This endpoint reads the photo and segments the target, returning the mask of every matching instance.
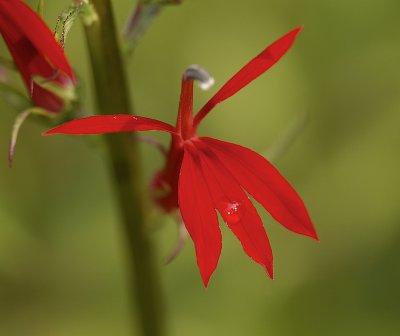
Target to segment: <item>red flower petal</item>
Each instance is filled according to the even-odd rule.
[[[203,118],[219,103],[229,98],[262,74],[276,63],[288,50],[294,42],[297,36],[303,27],[298,27],[274,42],[252,60],[223,85],[221,89],[207,102],[194,118],[194,127],[196,128]]]
[[[5,18],[9,18],[7,20],[13,24],[9,27],[15,32],[8,37],[11,38],[15,41],[25,36],[30,41],[37,50],[39,55],[44,55],[53,66],[61,71],[73,80],[74,76],[73,72],[65,56],[63,48],[56,41],[52,32],[36,12],[20,0],[10,0],[6,1],[0,1],[0,12],[2,17],[1,21],[5,22]],[[4,23],[1,30],[3,34],[3,29],[6,24]]]
[[[184,223],[194,243],[196,252],[197,260],[203,282],[207,288],[209,280],[215,269],[219,259],[222,246],[222,241],[218,218],[213,205],[200,164],[199,159],[195,151],[190,149],[190,144],[185,146],[184,156],[180,174],[179,185],[179,206]]]
[[[77,135],[90,134],[99,134],[121,132],[123,132],[157,130],[163,131],[171,133],[175,133],[175,128],[169,124],[153,119],[142,117],[122,114],[120,115],[99,115],[82,118],[71,121],[54,128],[44,133],[44,135],[61,134],[73,134]]]
[[[210,138],[199,138],[205,143],[215,152],[226,167],[249,194],[253,196],[272,216],[276,220],[288,229],[293,232],[311,237],[318,240],[316,232],[306,208],[300,197],[297,193],[285,179],[265,158],[253,151],[238,145]]]
[[[263,266],[271,278],[273,278],[273,259],[271,247],[261,219],[252,203],[237,181],[220,161],[216,155],[203,143],[200,141],[195,144],[200,150],[199,154],[202,170],[206,179],[215,206],[220,213],[224,220],[240,241],[245,252],[255,261]]]

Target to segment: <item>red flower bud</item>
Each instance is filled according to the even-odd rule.
[[[63,98],[39,84],[41,80],[45,84],[51,83],[63,89],[69,90],[73,87],[75,80],[75,76],[64,53],[63,49],[55,39],[51,31],[38,14],[20,0],[0,0],[0,32],[4,39],[8,47],[16,65],[20,72],[26,86],[35,105],[51,112],[60,112],[64,106]]]

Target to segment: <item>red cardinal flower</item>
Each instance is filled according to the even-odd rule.
[[[247,64],[224,85],[204,106],[193,118],[193,79],[207,79],[207,75],[203,70],[193,67],[188,69],[183,76],[182,87],[177,122],[175,127],[157,120],[134,116],[122,115],[95,116],[74,120],[48,131],[47,135],[59,133],[68,134],[102,134],[100,133],[157,130],[171,133],[172,141],[165,167],[154,178],[154,187],[164,191],[164,195],[156,200],[167,212],[179,207],[184,223],[195,245],[197,261],[205,287],[217,265],[220,256],[222,241],[216,210],[220,213],[225,222],[241,242],[244,250],[253,260],[262,265],[271,278],[273,277],[273,259],[271,247],[260,217],[248,196],[248,193],[265,208],[275,220],[291,231],[317,239],[316,233],[308,213],[301,198],[285,179],[265,158],[249,149],[238,145],[206,137],[198,137],[196,133],[197,127],[206,115],[219,103],[229,98],[271,67],[284,55],[293,43],[301,28],[295,29],[276,41]]]
[[[4,39],[29,91],[35,105],[51,112],[59,112],[64,108],[64,103],[62,99],[53,93],[39,85],[34,80],[35,76],[43,78],[45,82],[50,82],[59,86],[67,89],[73,86],[75,77],[62,48],[55,39],[53,34],[41,18],[36,13],[20,0],[0,0],[0,32]]]

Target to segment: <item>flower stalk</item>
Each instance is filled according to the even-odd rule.
[[[143,200],[143,192],[141,182],[140,159],[137,140],[130,134],[120,134],[104,135],[111,161],[111,169],[113,176],[121,214],[121,219],[127,244],[132,279],[129,280],[134,284],[133,298],[136,302],[138,318],[143,336],[161,336],[165,334],[162,296],[158,274],[153,252],[153,248],[146,225],[146,221]],[[116,32],[110,0],[93,0],[92,3],[99,19],[85,26],[85,30],[91,61],[97,100],[98,114],[108,114],[117,112],[123,114],[133,114],[133,108],[129,99],[130,95]]]

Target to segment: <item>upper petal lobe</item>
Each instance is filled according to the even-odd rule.
[[[287,52],[294,42],[297,36],[302,29],[302,27],[297,27],[271,44],[242,68],[220,88],[220,89],[202,108],[194,118],[194,127],[196,128],[203,118],[218,104],[235,94],[270,68]]]
[[[170,133],[175,133],[175,128],[168,124],[154,119],[143,117],[129,115],[123,114],[118,115],[99,115],[76,119],[56,127],[44,133],[44,135],[61,134],[73,134],[77,135],[90,134],[99,134],[121,132],[123,132],[157,130],[164,131]]]

